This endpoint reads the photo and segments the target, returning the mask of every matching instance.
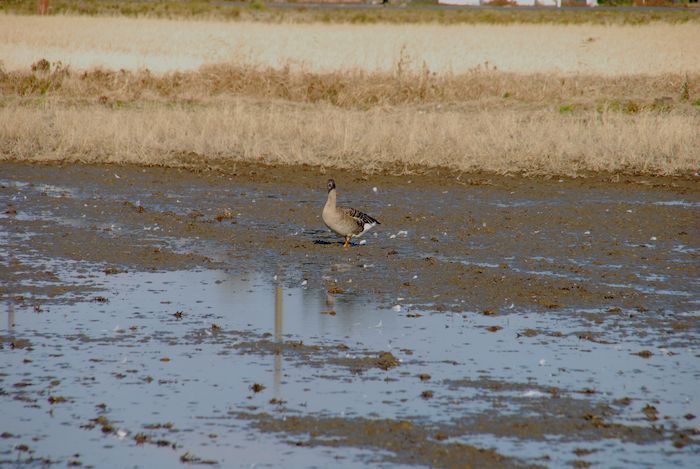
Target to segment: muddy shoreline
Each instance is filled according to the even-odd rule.
[[[602,175],[587,178],[538,179],[481,174],[359,175],[346,172],[240,164],[213,168],[172,169],[109,165],[36,165],[0,162],[1,302],[8,311],[0,350],[8,359],[0,371],[0,401],[14,427],[1,426],[0,462],[97,464],[116,450],[135,465],[163,462],[280,464],[268,449],[281,444],[280,454],[301,465],[362,464],[449,466],[464,462],[477,466],[552,466],[643,462],[688,464],[700,454],[693,381],[697,385],[700,293],[700,187],[696,176],[660,178]],[[378,218],[382,224],[348,249],[321,222],[325,180],[332,175],[338,184],[339,199]],[[59,449],[55,430],[40,430],[55,409],[64,426],[85,437],[86,451]],[[158,408],[160,423],[174,421],[174,428],[154,427],[150,408]],[[258,460],[245,448],[258,448],[268,459]],[[210,395],[210,399],[181,397],[180,392]],[[641,459],[623,459],[625,452],[636,451]],[[233,366],[231,376],[218,375],[217,370]],[[274,323],[260,318],[274,308]]]
[[[638,278],[635,267],[673,271],[679,277],[698,278],[697,255],[694,251],[699,225],[695,211],[700,195],[696,178],[632,178],[613,184],[604,179],[526,179],[480,175],[461,182],[439,174],[412,177],[332,175],[341,180],[340,199],[362,206],[383,221],[378,230],[368,236],[366,245],[339,251],[337,238],[325,229],[319,216],[325,197],[322,184],[328,175],[301,169],[247,166],[226,171],[193,173],[189,171],[127,166],[42,166],[6,164],[1,173],[30,179],[47,172],[46,184],[61,185],[78,177],[85,186],[116,192],[89,204],[66,193],[47,194],[29,202],[6,201],[5,212],[19,211],[20,217],[6,215],[4,223],[51,237],[51,243],[39,238],[33,247],[48,256],[57,256],[135,269],[165,269],[226,265],[232,261],[253,265],[269,257],[267,266],[295,282],[303,280],[340,285],[347,294],[371,293],[391,307],[392,297],[410,297],[415,305],[439,311],[472,311],[497,313],[513,303],[537,310],[558,310],[574,305],[581,307],[631,308],[646,311],[659,308],[654,282]],[[37,219],[23,220],[20,213],[29,205],[34,210],[49,210],[76,223],[63,224],[61,236],[47,228],[55,223]],[[192,183],[203,187],[188,203],[175,201],[171,194]],[[674,262],[674,246],[689,246],[688,261]],[[140,226],[158,228],[164,239],[143,238]],[[362,270],[361,284],[352,284],[356,266],[371,266]],[[110,227],[117,221],[129,231],[123,236]],[[687,307],[685,296],[670,298],[675,305]],[[680,280],[666,288],[682,290],[689,285]],[[101,243],[107,238],[116,249],[103,250]],[[193,245],[193,249],[176,248],[179,242]],[[486,203],[474,204],[475,197],[486,198]],[[385,199],[385,191],[396,192],[392,199]],[[563,256],[575,262],[560,262]],[[511,293],[504,296],[505,283]],[[323,274],[317,267],[329,269]]]

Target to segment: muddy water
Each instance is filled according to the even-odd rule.
[[[395,465],[560,466],[606,465],[694,466],[698,459],[700,296],[698,268],[700,192],[694,180],[544,181],[493,178],[375,177],[364,180],[337,173],[341,201],[348,200],[383,221],[365,240],[345,250],[320,222],[326,176],[310,171],[240,167],[205,173],[115,166],[41,166],[2,164],[0,168],[0,292],[7,319],[0,324],[0,409],[0,462],[155,465],[184,462],[226,465],[362,466],[370,462]]]

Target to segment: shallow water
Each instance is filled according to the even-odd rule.
[[[408,453],[402,460],[385,447],[347,443],[336,449],[331,443],[306,445],[315,439],[334,440],[321,426],[317,436],[258,429],[255,417],[279,423],[290,417],[410,421],[429,435],[447,433],[445,442],[492,448],[515,463],[566,466],[575,460],[608,466],[694,466],[700,456],[697,444],[700,370],[700,296],[696,238],[691,234],[698,205],[689,195],[584,188],[586,210],[581,208],[581,189],[512,190],[421,187],[409,210],[393,209],[410,196],[405,186],[383,187],[366,204],[371,211],[383,210],[389,220],[362,244],[343,252],[333,237],[318,227],[317,199],[295,183],[262,185],[238,180],[233,184],[174,176],[168,187],[152,186],[161,173],[121,168],[86,168],[84,176],[66,175],[67,169],[9,167],[16,174],[0,180],[0,236],[1,296],[7,319],[0,323],[0,404],[0,462],[108,464],[118,458],[121,464],[147,467],[176,464],[186,453],[227,466],[272,465],[312,466],[423,463]],[[391,352],[399,364],[384,371],[373,362],[380,352]],[[107,430],[94,420],[101,415],[112,425]],[[133,439],[141,432],[150,439],[141,445]],[[226,208],[233,217],[214,220]],[[661,227],[682,220],[664,233]],[[363,198],[349,189],[349,198]],[[461,222],[472,228],[454,229]]]
[[[332,451],[284,448],[293,454],[271,458],[281,443],[272,437],[252,438],[244,423],[226,415],[227,411],[252,405],[269,412],[277,407],[266,403],[271,398],[287,401],[278,416],[301,413],[349,417],[410,418],[438,422],[493,412],[493,401],[501,400],[500,415],[527,413],[530,401],[552,399],[543,388],[553,386],[569,393],[595,387],[588,400],[605,402],[626,397],[633,402],[615,421],[632,425],[641,423],[640,408],[651,401],[668,422],[682,422],[684,414],[700,412],[697,384],[700,376],[696,335],[684,345],[661,349],[667,342],[660,330],[640,335],[625,331],[623,326],[605,336],[611,343],[582,343],[575,333],[591,324],[564,311],[539,315],[517,310],[505,316],[485,317],[469,313],[430,313],[399,302],[402,310],[383,309],[368,301],[301,286],[287,288],[270,273],[241,274],[219,270],[140,272],[101,276],[95,283],[104,290],[105,303],[88,302],[49,306],[39,314],[17,309],[6,302],[7,318],[3,334],[13,339],[28,339],[33,351],[6,352],[0,371],[11,396],[29,395],[29,402],[4,400],[5,431],[39,440],[31,444],[36,452],[60,460],[78,452],[84,463],[100,464],[117,452],[125,463],[160,464],[178,456],[172,450],[146,451],[128,440],[146,424],[172,422],[178,433],[166,432],[164,438],[178,442],[179,453],[190,448],[221,463],[281,463],[290,459],[306,465],[332,463]],[[340,366],[305,363],[293,357],[236,352],[228,346],[270,334],[274,340],[326,345],[345,344],[348,358],[366,350],[389,350],[403,363],[389,372],[374,369],[357,376]],[[622,465],[636,463],[663,465],[675,460],[689,464],[698,456],[694,451],[663,452],[664,444],[638,445],[632,457],[627,443],[609,441],[595,445],[595,460]],[[565,462],[576,442],[552,445],[542,441],[473,434],[460,440],[531,460],[547,455],[557,464]],[[78,428],[99,413],[94,406],[106,403],[105,415],[127,433],[121,438]],[[478,388],[482,379],[520,385],[500,391]],[[561,332],[562,337],[518,337],[526,329]],[[51,395],[63,395],[69,402],[48,406],[44,401]],[[361,465],[367,456],[359,451],[345,462]],[[655,354],[647,360],[632,354],[646,348]],[[255,396],[249,388],[255,382],[267,388]],[[424,389],[436,392],[432,400],[419,397]],[[465,387],[449,385],[454,380],[474,381]],[[415,377],[428,372],[432,379],[425,383]],[[494,333],[486,331],[489,326],[503,327]],[[17,391],[16,383],[32,383]],[[242,333],[219,338],[226,331]],[[69,264],[64,278],[71,278]],[[210,330],[215,323],[222,332]]]

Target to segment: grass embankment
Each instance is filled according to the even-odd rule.
[[[641,26],[559,25],[364,25],[284,24],[87,17],[0,16],[0,52],[4,68],[0,76],[0,158],[175,165],[245,160],[277,164],[308,164],[367,171],[385,170],[404,171],[441,167],[462,171],[559,175],[598,171],[670,174],[695,172],[700,166],[700,50],[695,46],[696,24],[653,24]],[[54,63],[37,62],[42,56]]]
[[[613,24],[637,25],[658,22],[675,23],[700,22],[700,15],[691,9],[680,11],[676,9],[650,11],[602,9],[580,9],[572,10],[495,8],[481,9],[457,9],[435,8],[437,1],[413,2],[397,7],[384,8],[380,5],[368,5],[364,8],[345,9],[341,6],[318,8],[309,7],[302,4],[295,7],[256,0],[228,4],[224,2],[193,0],[188,1],[158,0],[50,0],[50,14],[70,15],[145,17],[175,19],[204,19],[288,23],[372,24],[379,23],[413,24],[426,23],[451,24]],[[4,0],[0,5],[0,12],[26,15],[37,13],[37,0]]]
[[[130,163],[176,166],[220,161],[254,161],[272,164],[307,164],[365,171],[418,171],[437,166],[462,171],[487,171],[504,174],[576,175],[592,171],[622,172],[660,175],[688,173],[700,168],[700,74],[610,78],[579,76],[526,75],[483,70],[456,75],[368,72],[320,74],[237,66],[210,66],[194,72],[155,75],[149,72],[107,71],[77,72],[44,62],[27,71],[0,74],[0,158],[39,161],[70,161]]]

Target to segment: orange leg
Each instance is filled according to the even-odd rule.
[[[344,242],[343,248],[346,248],[350,245],[349,244],[350,237],[346,237],[345,240],[345,244]]]

